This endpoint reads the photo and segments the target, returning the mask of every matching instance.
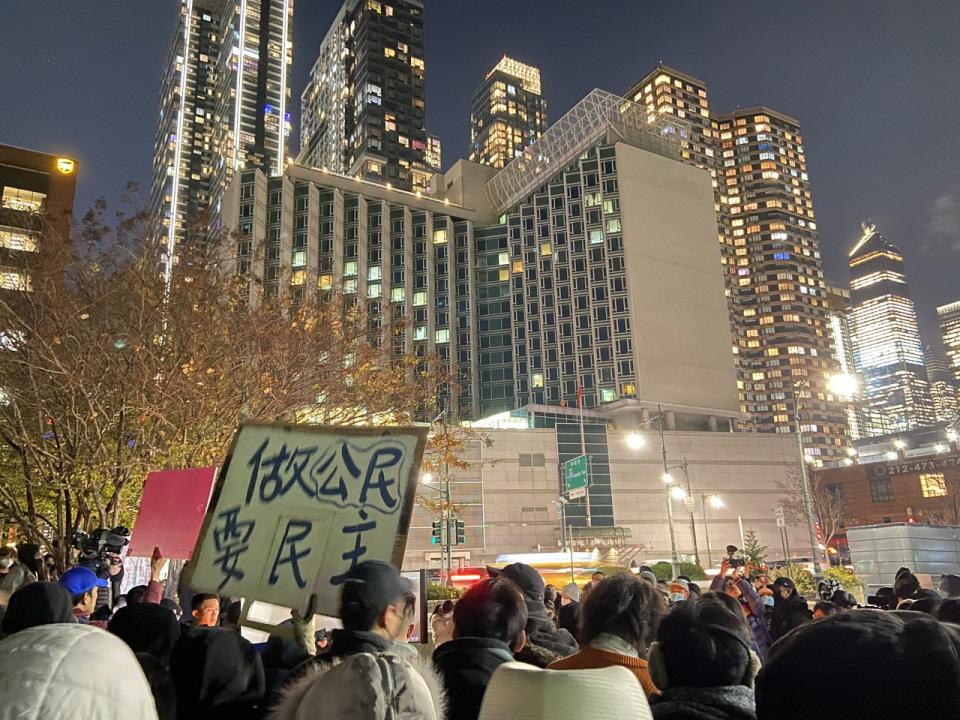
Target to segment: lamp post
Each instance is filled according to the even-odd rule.
[[[443,467],[443,504],[441,510],[441,537],[442,541],[441,548],[441,573],[444,584],[449,584],[452,566],[452,548],[450,535],[451,509],[451,495],[449,465],[445,463]],[[423,475],[418,483],[434,490],[438,489],[433,484],[433,475],[429,471]]]
[[[707,511],[708,504],[715,509],[719,509],[725,507],[723,500],[716,494],[707,495],[701,492],[701,498],[703,506],[704,526],[706,544],[707,558],[707,563],[708,567],[712,565],[711,551],[708,526]]]

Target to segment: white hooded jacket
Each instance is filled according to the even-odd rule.
[[[99,628],[74,624],[56,624],[39,626],[19,631],[0,642],[0,720],[157,720],[156,709],[149,685],[134,654],[122,640]]]

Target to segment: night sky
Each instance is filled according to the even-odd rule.
[[[762,103],[801,120],[828,280],[846,285],[845,253],[859,234],[859,222],[868,217],[906,254],[910,282],[926,340],[939,344],[934,307],[960,298],[960,4],[954,0],[836,0],[658,3],[636,0],[426,0],[427,125],[443,142],[445,168],[467,152],[470,98],[485,73],[505,53],[541,68],[551,123],[594,86],[621,93],[661,61],[706,81],[714,113]],[[115,204],[128,179],[141,183],[141,200],[148,198],[161,65],[177,12],[177,0],[0,0],[0,142],[74,156],[80,160],[78,208],[86,208],[100,195]],[[320,42],[340,0],[296,0],[293,93],[296,103]]]

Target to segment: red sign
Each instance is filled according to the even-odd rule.
[[[216,473],[216,467],[205,467],[153,472],[148,475],[136,521],[132,529],[131,542],[127,554],[131,556],[150,557],[155,546],[159,546],[164,557],[175,559],[189,559],[192,555],[208,504]]]

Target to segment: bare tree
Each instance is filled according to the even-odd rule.
[[[826,483],[821,474],[810,468],[808,473],[811,489],[811,497],[814,517],[821,527],[825,545],[829,544],[839,531],[849,523],[850,519],[845,495],[842,488],[833,488]],[[785,481],[780,483],[781,488],[785,493],[781,500],[787,522],[792,525],[806,526],[807,518],[803,495],[802,475],[798,466],[791,465],[787,468]]]
[[[62,557],[73,530],[131,522],[148,470],[214,464],[222,460],[234,429],[242,420],[345,424],[409,422],[431,408],[444,377],[432,359],[398,356],[370,341],[370,323],[362,311],[339,296],[319,293],[295,303],[284,292],[249,302],[250,282],[224,271],[216,248],[196,237],[182,246],[169,289],[160,271],[160,247],[147,241],[147,218],[138,214],[107,224],[102,205],[79,222],[71,242],[51,243],[29,261],[30,291],[0,293],[0,521],[15,522],[24,538],[50,547],[56,539]]]

